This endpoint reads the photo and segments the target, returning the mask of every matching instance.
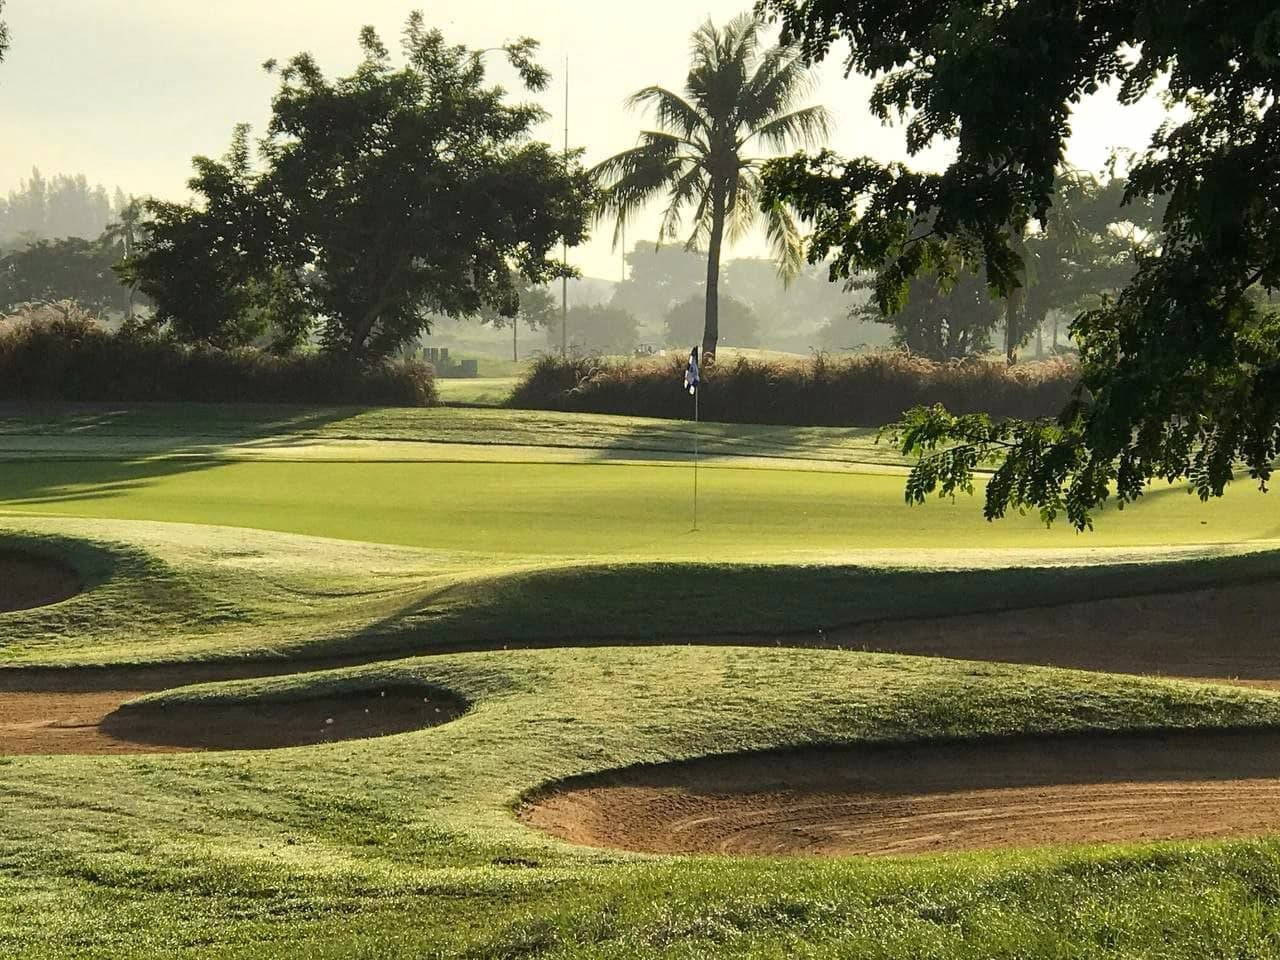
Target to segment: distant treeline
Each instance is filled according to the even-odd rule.
[[[838,358],[817,354],[805,361],[775,361],[725,357],[704,371],[698,413],[706,421],[790,425],[879,426],[896,421],[911,407],[941,403],[954,413],[986,412],[996,418],[1031,418],[1055,415],[1065,404],[1079,377],[1074,363],[1063,359],[1014,366],[983,360],[941,363],[898,352],[885,352]],[[691,398],[680,388],[686,358],[680,356],[658,360],[611,360],[592,357],[562,358],[549,356],[541,358],[512,394],[511,407],[687,419],[693,415]]]
[[[33,169],[31,176],[0,200],[0,249],[18,249],[34,241],[75,237],[90,239],[98,238],[110,224],[118,220],[131,201],[118,187],[111,194],[101,185],[90,185],[84,175],[57,175],[46,179],[38,169]]]

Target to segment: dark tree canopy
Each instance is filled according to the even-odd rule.
[[[872,302],[855,311],[859,319],[891,324],[894,330],[893,342],[895,346],[934,360],[947,361],[985,354],[991,349],[991,333],[1003,318],[1000,306],[992,299],[984,278],[979,273],[962,269],[942,284],[936,274],[918,276],[912,279],[908,296],[900,309],[886,317]]]
[[[1130,171],[1126,196],[1163,199],[1160,247],[1139,261],[1134,277],[1116,297],[1079,316],[1071,328],[1081,356],[1081,387],[1076,401],[1054,421],[1005,424],[933,410],[914,411],[903,428],[904,448],[924,455],[909,482],[910,499],[971,489],[974,468],[988,461],[999,465],[985,492],[988,518],[1031,507],[1049,522],[1063,512],[1081,528],[1106,499],[1135,500],[1153,479],[1189,479],[1202,498],[1221,494],[1242,462],[1252,476],[1265,482],[1280,448],[1280,319],[1250,291],[1280,287],[1280,10],[1273,0],[1202,0],[1173,4],[1158,0],[1022,0],[1000,3],[953,0],[762,0],[760,7],[780,17],[785,36],[819,59],[840,39],[850,41],[849,69],[880,77],[872,108],[885,120],[905,115],[907,146],[914,153],[939,138],[954,140],[956,160],[942,173],[919,173],[906,166],[822,155],[778,161],[766,174],[766,199],[793,204],[817,230],[817,247],[833,253],[836,275],[877,270],[876,297],[884,310],[899,307],[912,277],[963,258],[981,258],[998,293],[1018,296],[1027,276],[1019,241],[1032,221],[1049,222],[1073,107],[1113,81],[1122,102],[1133,102],[1166,77],[1168,97],[1186,111],[1186,119],[1166,123]]]
[[[96,311],[115,310],[126,311],[128,292],[112,270],[121,253],[114,244],[77,238],[68,238],[55,241],[42,240],[0,258],[0,311],[7,311],[24,302],[69,300]]]
[[[433,315],[470,316],[489,308],[508,314],[518,309],[517,277],[543,283],[565,268],[551,256],[563,240],[574,246],[583,240],[591,185],[577,163],[529,136],[546,114],[533,103],[510,103],[504,89],[487,83],[484,53],[449,44],[415,12],[403,33],[404,66],[393,66],[388,50],[370,27],[361,32],[362,59],[351,75],[329,79],[306,53],[294,57],[281,68],[267,64],[281,79],[266,137],[259,144],[263,170],[254,170],[243,131],[224,162],[198,158],[192,186],[204,201],[198,209],[154,203],[151,239],[134,259],[131,274],[156,301],[160,316],[207,339],[237,337],[246,331],[237,318],[253,317],[287,333],[305,332],[309,316],[319,318],[321,343],[327,350],[357,359],[389,355],[428,329]],[[501,48],[527,84],[545,85],[548,76],[532,62],[533,42],[525,40]],[[212,325],[219,313],[229,319],[222,330]]]

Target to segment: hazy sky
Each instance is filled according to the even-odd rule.
[[[356,37],[361,24],[373,24],[392,47],[411,8],[422,6],[429,24],[441,27],[450,40],[485,48],[525,34],[542,41],[542,61],[556,75],[551,89],[538,98],[552,114],[541,135],[557,145],[562,139],[564,57],[570,60],[570,137],[592,163],[633,144],[644,118],[622,108],[625,96],[652,82],[680,88],[687,70],[688,34],[709,15],[719,22],[749,7],[749,0],[655,0],[627,5],[576,0],[440,0],[427,4],[372,0],[354,3],[331,0],[8,0],[5,9],[13,44],[0,70],[0,192],[8,192],[37,165],[44,174],[85,173],[89,180],[135,193],[184,198],[193,154],[221,155],[235,123],[245,121],[261,130],[276,83],[259,68],[263,61],[309,50],[328,73],[347,70],[358,57]],[[871,80],[843,77],[839,62],[819,67],[820,85],[814,99],[832,109],[838,122],[831,145],[843,154],[905,159],[901,128],[882,128],[865,110]],[[1141,147],[1161,118],[1159,106],[1151,101],[1126,109],[1101,96],[1076,115],[1069,160],[1096,170],[1112,147]],[[620,261],[610,250],[611,225],[597,229],[597,239],[571,255],[587,274],[616,278]],[[745,240],[730,255],[754,255],[764,250],[759,238]],[[946,155],[944,149],[916,159],[920,166],[936,166]],[[504,69],[495,73],[514,87],[514,78]]]

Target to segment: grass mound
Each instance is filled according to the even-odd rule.
[[[987,412],[998,418],[1031,418],[1055,415],[1063,407],[1079,376],[1075,365],[1063,359],[1009,367],[1002,363],[979,361],[943,364],[905,354],[885,352],[838,359],[820,353],[803,362],[729,357],[704,370],[699,416],[706,421],[782,425],[845,426],[877,426],[898,420],[905,411],[917,405],[943,404],[954,413]],[[685,364],[683,356],[656,360],[611,360],[594,357],[563,358],[546,356],[539,359],[513,391],[510,407],[690,419],[693,412],[691,399],[679,389]]]

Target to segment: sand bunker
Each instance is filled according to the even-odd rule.
[[[620,771],[563,784],[529,800],[520,814],[525,822],[576,844],[656,853],[799,854],[819,855],[906,854],[1054,844],[1124,842],[1259,835],[1280,830],[1280,733],[1229,732],[1112,737],[1021,738],[977,743],[818,749],[724,757]]]
[[[82,584],[77,574],[68,566],[51,559],[14,551],[0,551],[0,613],[30,609],[63,601],[81,592]]]
[[[281,702],[146,705],[126,708],[120,705],[153,690],[217,679],[231,679],[209,668],[193,667],[189,673],[178,669],[73,673],[62,679],[76,690],[50,689],[60,680],[56,672],[0,676],[0,755],[115,754],[280,748],[383,736],[431,727],[457,718],[467,709],[465,701],[443,692],[420,687],[388,687],[330,697]],[[249,673],[249,668],[227,671],[233,675]]]

